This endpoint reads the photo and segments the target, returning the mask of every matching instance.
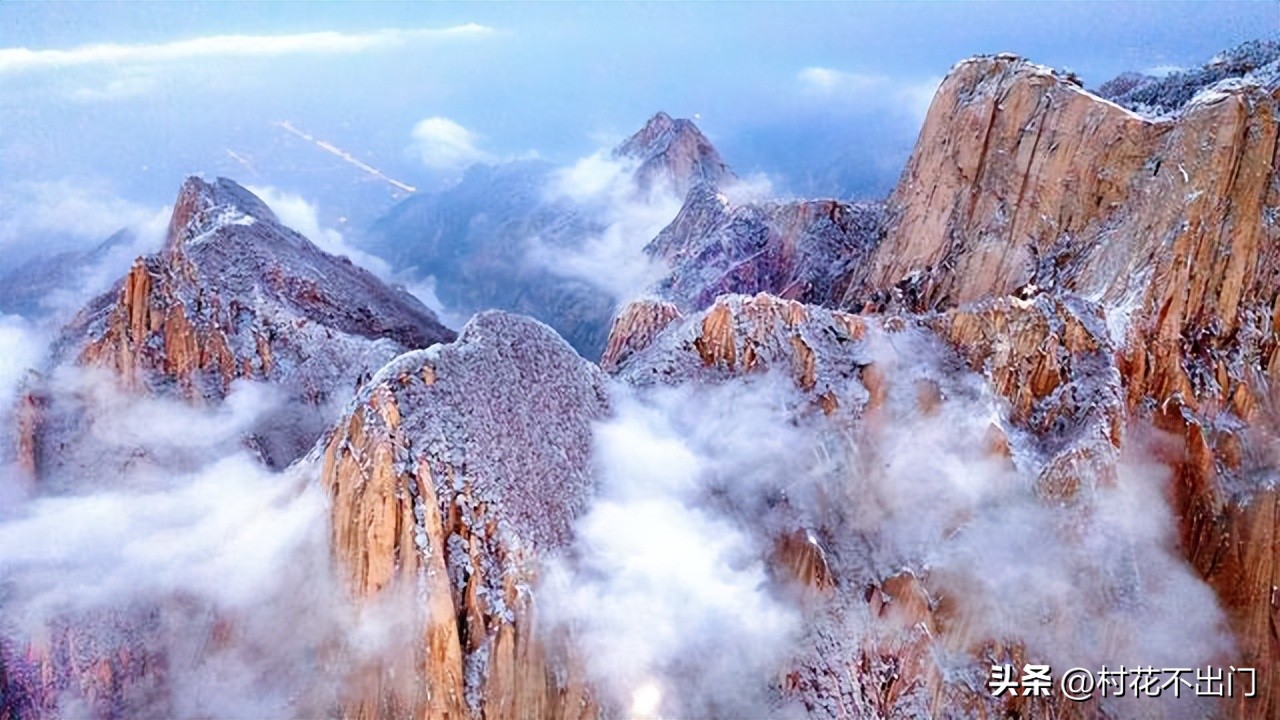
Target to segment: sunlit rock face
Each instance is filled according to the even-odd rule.
[[[522,317],[493,312],[475,316],[455,343],[403,355],[387,366],[363,389],[324,447],[322,480],[332,499],[332,549],[352,593],[369,607],[403,592],[409,596],[408,633],[397,646],[352,669],[343,701],[343,716],[362,718],[402,717],[593,718],[598,709],[567,655],[558,655],[538,635],[536,595],[530,593],[543,558],[568,544],[572,522],[586,507],[593,493],[590,466],[592,424],[608,411],[603,375],[544,324]]]
[[[69,362],[107,370],[126,390],[186,399],[196,404],[219,403],[235,380],[264,381],[316,411],[276,419],[257,436],[261,451],[271,465],[281,468],[304,453],[336,412],[331,405],[344,403],[360,382],[398,353],[454,338],[422,303],[401,289],[391,288],[345,258],[326,254],[293,230],[284,227],[260,200],[233,182],[222,178],[211,184],[194,177],[185,183],[175,203],[165,246],[160,253],[138,259],[114,289],[93,301],[66,327],[55,349],[54,365]],[[54,429],[78,409],[50,408],[44,421],[47,431],[25,441],[30,448],[26,463],[49,483],[59,474],[80,472],[99,461],[92,457],[78,458],[56,447],[68,444]]]
[[[14,412],[15,464],[32,496],[70,496],[132,491],[199,467],[214,446],[222,453],[246,452],[269,467],[282,468],[308,451],[361,382],[396,355],[455,337],[425,306],[404,291],[387,286],[345,258],[328,255],[286,226],[256,197],[228,179],[207,182],[193,176],[180,189],[163,251],[140,259],[114,289],[93,301],[63,330],[45,372],[32,377]],[[164,671],[183,622],[204,622],[196,601],[176,596],[60,617],[34,638],[4,640],[5,689],[0,709],[15,717],[84,713],[108,718],[179,713]],[[193,426],[210,437],[179,437],[183,408],[212,414],[209,424]],[[236,382],[257,382],[262,392],[234,396]],[[258,413],[241,407],[246,397],[271,409]],[[172,429],[153,414],[174,412]]]
[[[1230,618],[1239,648],[1234,663],[1259,668],[1261,689],[1273,687],[1280,678],[1276,636],[1275,385],[1280,367],[1274,339],[1280,326],[1277,119],[1280,97],[1273,73],[1210,85],[1159,119],[1150,119],[1091,95],[1044,68],[1002,55],[958,64],[938,92],[901,182],[890,199],[887,236],[872,261],[850,273],[845,305],[861,309],[944,310],[1003,295],[1081,297],[1100,307],[1115,354],[1126,423],[1143,419],[1180,438],[1183,446],[1168,459],[1180,528],[1179,548],[1215,590]],[[1263,697],[1229,709],[1233,717],[1271,717],[1277,708],[1273,690],[1262,689]]]

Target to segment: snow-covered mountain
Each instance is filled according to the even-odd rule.
[[[618,149],[564,169],[534,161],[473,168],[453,190],[409,198],[378,224],[369,245],[409,281],[431,279],[446,310],[470,318],[456,335],[417,299],[285,228],[260,200],[230,180],[188,180],[178,196],[166,241],[64,327],[47,363],[28,379],[14,411],[0,531],[0,718],[318,716],[362,718],[844,717],[983,718],[1276,717],[1279,695],[1280,344],[1280,92],[1267,65],[1170,81],[1146,101],[1142,83],[1099,97],[1071,76],[1008,54],[962,60],[941,84],[898,184],[883,204],[749,197],[693,123],[658,114]],[[1042,695],[994,692],[993,666],[1053,668],[1180,667],[1252,670],[1252,694]],[[625,298],[585,273],[607,248],[649,265]],[[675,202],[649,238],[619,237],[621,206],[648,216],[656,192]]]

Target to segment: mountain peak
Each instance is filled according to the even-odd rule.
[[[626,140],[614,150],[615,157],[630,157],[642,160],[647,160],[666,151],[675,143],[685,138],[711,145],[706,138],[692,121],[684,118],[675,119],[663,111],[659,111],[648,119],[642,128]]]
[[[645,124],[641,130],[636,135],[644,135],[655,136],[669,131],[674,128],[677,121],[664,111],[657,111]],[[686,120],[682,121],[692,126],[691,121]]]
[[[166,246],[170,247],[182,244],[209,233],[221,227],[234,224],[249,225],[259,221],[278,223],[278,219],[274,213],[262,200],[246,189],[230,179],[219,177],[211,183],[198,176],[189,176],[183,184],[176,199],[168,230]]]
[[[675,119],[661,110],[649,119],[641,129],[617,147],[613,152],[614,158],[631,158],[641,163],[636,175],[641,187],[648,188],[656,178],[671,184],[676,193],[682,196],[694,185],[700,182],[716,185],[734,176],[710,141],[690,119]]]

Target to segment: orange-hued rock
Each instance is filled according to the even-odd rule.
[[[892,438],[906,428],[955,423],[957,414],[976,412],[969,378],[977,378],[1004,408],[1002,423],[955,428],[956,438],[971,437],[961,463],[1000,484],[1026,476],[1032,494],[1028,502],[1058,516],[1052,543],[1079,543],[1076,517],[1093,515],[1118,481],[1129,416],[1113,346],[1102,307],[1078,298],[1041,294],[1029,299],[999,297],[943,312],[896,316],[854,315],[767,296],[723,296],[706,310],[676,319],[616,366],[616,377],[632,385],[728,382],[741,376],[777,375],[810,405],[796,406],[797,419],[818,417],[854,445],[850,477],[875,477],[896,460]],[[941,658],[967,662],[985,673],[993,663],[1045,662],[1018,640],[995,635],[983,617],[991,597],[969,576],[928,570],[891,574],[867,581],[858,558],[865,546],[843,540],[839,522],[829,517],[813,526],[785,531],[771,539],[768,561],[777,576],[804,589],[798,597],[810,630],[797,657],[780,670],[779,690],[820,716],[923,716],[1072,718],[1121,717],[1138,710],[1068,702],[1061,698],[992,697],[983,684],[957,680]],[[1093,614],[1062,607],[1052,632],[1068,637],[1088,636]],[[876,506],[876,494],[850,488],[854,507]],[[1059,602],[1087,602],[1099,614],[1110,612],[1107,595]],[[943,534],[961,531],[969,516],[964,512],[947,518]],[[826,502],[839,507],[841,491],[828,488]],[[822,628],[864,627],[850,636]]]
[[[1008,56],[974,59],[957,65],[938,91],[902,180],[889,200],[889,228],[872,261],[846,275],[845,303],[854,308],[944,309],[1013,294],[1029,299],[1041,294],[1088,298],[1103,312],[1119,375],[1113,386],[1124,400],[1123,413],[1108,409],[1111,441],[1118,445],[1123,423],[1148,420],[1182,440],[1184,449],[1165,458],[1175,473],[1173,492],[1180,519],[1181,550],[1215,590],[1230,617],[1240,653],[1233,663],[1259,668],[1260,697],[1230,710],[1235,717],[1273,717],[1280,705],[1280,650],[1280,605],[1274,594],[1280,562],[1275,493],[1266,477],[1275,470],[1274,458],[1265,459],[1276,432],[1259,412],[1280,379],[1275,337],[1280,329],[1280,181],[1277,136],[1280,90],[1245,81],[1200,95],[1169,119],[1149,120],[1092,95],[1045,69]],[[1047,336],[1035,347],[1013,347],[1003,328],[975,335],[975,318],[963,319],[945,332],[965,356],[1007,353],[1021,360],[995,383],[1012,388],[1015,413],[1055,390],[1062,370],[1049,360],[1062,355],[1064,345],[1088,337],[1068,325]],[[1096,475],[1097,455],[1065,458],[1042,490],[1058,497],[1076,492],[1078,477]]]
[[[257,197],[227,179],[208,182],[190,177],[178,194],[163,251],[137,260],[115,287],[86,306],[60,334],[49,371],[31,379],[15,410],[16,460],[33,495],[117,491],[131,486],[134,470],[187,473],[192,459],[151,447],[145,438],[134,444],[102,437],[98,430],[123,421],[111,415],[144,395],[206,407],[222,404],[236,379],[264,382],[308,410],[265,416],[245,437],[232,439],[228,453],[245,445],[269,466],[284,467],[308,451],[331,420],[325,409],[331,399],[348,397],[360,381],[397,354],[454,337],[422,304],[341,258],[329,255],[283,224]],[[0,713],[28,702],[54,717],[61,703],[77,698],[96,717],[166,716],[176,712],[165,700],[168,639],[158,626],[166,612],[153,606],[168,598],[149,598],[133,607],[77,612],[55,618],[50,642],[33,644],[20,654],[39,680],[23,684],[17,699],[0,701]]]
[[[164,250],[138,259],[113,290],[92,301],[63,331],[53,363],[101,369],[126,391],[181,399],[198,406],[219,405],[236,380],[260,381],[280,388],[284,397],[318,409],[351,393],[361,380],[399,353],[454,337],[420,302],[343,259],[325,253],[279,221],[260,200],[228,179],[210,183],[191,177],[179,193]],[[39,423],[29,412],[19,430],[19,443],[40,482],[74,485],[76,475],[104,460],[77,438],[34,432]],[[318,412],[267,423],[251,442],[269,464],[281,468],[305,453],[331,419]],[[49,394],[47,413],[77,412],[78,398],[41,387],[35,390]]]
[[[261,379],[265,375],[250,362],[235,357],[228,351],[224,329],[217,324],[206,325],[197,333],[177,292],[173,274],[164,263],[139,258],[125,278],[116,306],[108,313],[103,333],[89,342],[81,352],[80,361],[92,365],[105,366],[113,370],[129,389],[140,390],[140,375],[149,371],[177,384],[180,394],[193,401],[204,401],[206,392],[221,398],[232,380],[241,377]],[[149,342],[154,336],[159,342]]]
[[[571,656],[540,632],[531,591],[543,557],[568,541],[571,520],[584,509],[592,489],[589,465],[591,423],[606,411],[602,375],[543,324],[516,316],[486,312],[471,321],[455,344],[407,354],[380,371],[360,392],[355,408],[341,421],[324,446],[322,480],[332,499],[332,552],[353,597],[370,616],[383,604],[401,602],[413,621],[412,634],[354,663],[342,692],[342,715],[353,718],[592,718],[599,711]]]
[[[761,293],[752,297],[729,295],[720,297],[708,308],[692,315],[671,317],[656,335],[649,330],[650,325],[620,322],[615,324],[608,345],[634,349],[605,368],[638,386],[668,382],[680,382],[695,377],[710,379],[745,374],[779,373],[789,377],[794,386],[805,394],[812,406],[829,415],[842,410],[852,412],[863,403],[860,398],[856,404],[846,391],[872,366],[866,353],[866,325],[862,318]],[[647,303],[636,303],[626,312],[644,314]]]
[[[942,83],[931,105],[915,149],[887,206],[891,218],[886,237],[869,264],[857,269],[845,300],[857,304],[902,282],[909,306],[934,308],[969,302],[983,297],[1007,294],[1033,279],[1036,264],[1063,237],[1079,238],[1097,221],[1116,211],[1130,196],[1157,139],[1169,129],[1095,97],[1044,68],[1007,56],[971,59],[958,64]]]
[[[642,300],[630,303],[622,308],[613,320],[606,347],[600,362],[601,368],[607,371],[614,370],[631,355],[646,348],[658,334],[682,314],[673,304],[652,300]]]

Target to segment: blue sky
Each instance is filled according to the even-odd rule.
[[[425,189],[449,182],[467,162],[538,156],[562,163],[623,138],[659,108],[697,121],[739,172],[766,172],[780,189],[806,195],[878,196],[895,181],[934,85],[953,63],[972,54],[1011,51],[1052,66],[1074,68],[1092,87],[1122,71],[1201,64],[1220,49],[1278,32],[1280,3],[765,3],[500,5],[496,4],[303,3],[2,3],[0,9],[0,242],[11,247],[43,226],[22,220],[59,191],[81,192],[105,208],[140,214],[169,202],[185,173],[227,174],[245,183],[277,187],[317,203],[328,218],[372,219],[403,192],[277,125],[282,120],[406,185]],[[87,209],[73,233],[95,233]]]

